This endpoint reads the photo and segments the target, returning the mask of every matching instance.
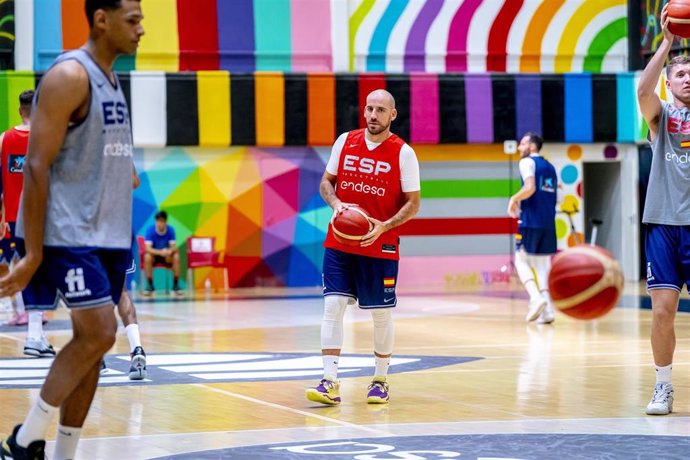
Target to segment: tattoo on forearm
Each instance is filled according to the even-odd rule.
[[[388,222],[387,226],[387,230],[397,227],[403,224],[410,219],[416,214],[417,210],[414,204],[410,201],[407,201],[402,207]]]
[[[333,202],[336,197],[335,189],[331,183],[327,181],[323,181],[320,188],[321,190],[321,195],[328,205],[332,207]]]

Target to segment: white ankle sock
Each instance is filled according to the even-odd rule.
[[[29,412],[25,420],[17,434],[17,444],[26,448],[32,442],[38,440],[44,440],[47,429],[53,418],[58,411],[59,407],[52,406],[47,403],[39,396]]]
[[[335,381],[337,378],[338,366],[339,360],[339,356],[333,355],[322,355],[324,370],[324,377],[330,380]]]
[[[656,375],[656,383],[671,383],[672,375],[672,364],[665,366],[661,366],[655,365]]]
[[[130,346],[130,353],[134,352],[134,349],[141,346],[141,342],[138,324],[129,324],[125,329],[128,339]]]
[[[73,460],[75,457],[78,443],[82,429],[81,428],[69,427],[58,424],[55,451],[53,458],[55,460]]]
[[[26,312],[22,294],[23,293],[19,292],[15,295],[15,302],[16,310],[17,314],[22,314]]]
[[[389,357],[384,358],[375,356],[375,377],[377,377],[385,379],[387,376],[391,358]]]
[[[30,311],[28,314],[28,329],[27,338],[32,339],[39,340],[43,337],[42,319],[43,319],[41,311]]]

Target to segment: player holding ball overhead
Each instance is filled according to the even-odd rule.
[[[638,98],[640,109],[649,127],[649,138],[653,154],[644,212],[642,222],[646,224],[645,247],[647,262],[647,286],[652,302],[652,316],[651,341],[656,373],[656,382],[652,398],[646,409],[648,415],[667,415],[673,411],[674,390],[671,382],[672,364],[676,343],[674,323],[682,287],[690,283],[690,210],[687,205],[690,195],[688,184],[688,163],[682,160],[687,151],[684,146],[690,139],[690,56],[678,56],[672,59],[666,67],[666,88],[673,96],[673,103],[662,102],[654,91],[675,37],[669,30],[668,4],[661,11],[663,39],[654,55],[645,68],[638,85]]]
[[[345,244],[335,237],[331,224],[326,238],[323,268],[324,298],[324,313],[321,330],[321,344],[325,376],[316,387],[307,389],[306,395],[309,400],[334,406],[341,402],[337,377],[338,363],[343,341],[343,317],[348,303],[358,304],[360,308],[371,310],[374,326],[375,375],[368,388],[367,403],[387,403],[389,399],[387,375],[393,348],[394,331],[391,310],[397,303],[395,291],[397,280],[399,253],[399,236],[397,228],[417,214],[420,206],[420,182],[418,161],[412,148],[389,130],[397,115],[394,97],[388,92],[379,88],[367,96],[364,113],[366,128],[343,133],[335,142],[320,185],[321,195],[334,211],[334,220],[349,207],[357,204],[368,216],[373,228],[361,238],[358,245]]]

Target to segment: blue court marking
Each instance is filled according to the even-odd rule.
[[[364,438],[241,447],[193,452],[159,458],[155,460],[204,460],[233,458],[242,459],[309,459],[313,460],[330,459],[420,459],[458,458],[464,460],[489,459],[547,459],[570,460],[658,459],[673,460],[687,459],[690,451],[690,437],[679,436],[574,434],[482,434],[478,435],[454,435]]]
[[[51,320],[44,324],[42,328],[46,331],[71,330],[72,324],[70,320]],[[25,333],[27,329],[27,325],[17,326],[10,326],[5,323],[0,324],[0,333],[15,332],[20,332]]]
[[[308,380],[316,382],[323,377],[323,366],[320,354],[298,353],[187,353],[151,354],[147,355],[148,378],[143,381],[129,381],[128,374],[130,364],[128,355],[106,355],[105,360],[109,371],[99,379],[99,386],[164,385],[175,384],[205,384],[225,382]],[[40,388],[53,359],[15,358],[1,358],[0,363],[0,389],[13,388]],[[389,367],[389,374],[410,372],[466,363],[482,359],[478,357],[444,356],[394,356]],[[342,379],[351,377],[372,376],[374,372],[374,360],[372,355],[341,355],[338,377]]]

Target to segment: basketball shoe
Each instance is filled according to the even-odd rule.
[[[547,305],[536,320],[537,324],[552,324],[555,320],[555,314],[553,308],[549,303]]]
[[[526,321],[530,322],[536,320],[540,315],[547,305],[547,300],[542,297],[538,297],[530,300],[529,305],[528,312],[526,316]]]
[[[152,283],[147,283],[147,285],[145,289],[142,293],[143,296],[148,297],[149,297],[153,296],[154,292],[154,287]]]
[[[374,378],[369,386],[368,385],[367,403],[372,404],[383,404],[388,403],[389,399],[389,387],[385,377],[374,377]]]
[[[339,390],[339,382],[323,378],[318,386],[306,389],[306,396],[308,400],[329,405],[338,405],[341,401]]]
[[[137,346],[131,354],[131,364],[129,372],[129,380],[142,380],[147,378],[146,355],[142,347]]]
[[[39,339],[29,338],[27,337],[23,351],[25,355],[36,357],[54,357],[56,353],[53,347],[48,343],[47,338],[44,336]]]
[[[655,386],[653,395],[650,402],[646,408],[646,415],[667,415],[671,413],[673,408],[674,394],[672,383],[657,383]]]
[[[27,447],[20,447],[16,442],[16,437],[21,425],[16,425],[12,434],[2,441],[0,448],[0,460],[45,460],[45,441],[41,440],[32,441]]]

